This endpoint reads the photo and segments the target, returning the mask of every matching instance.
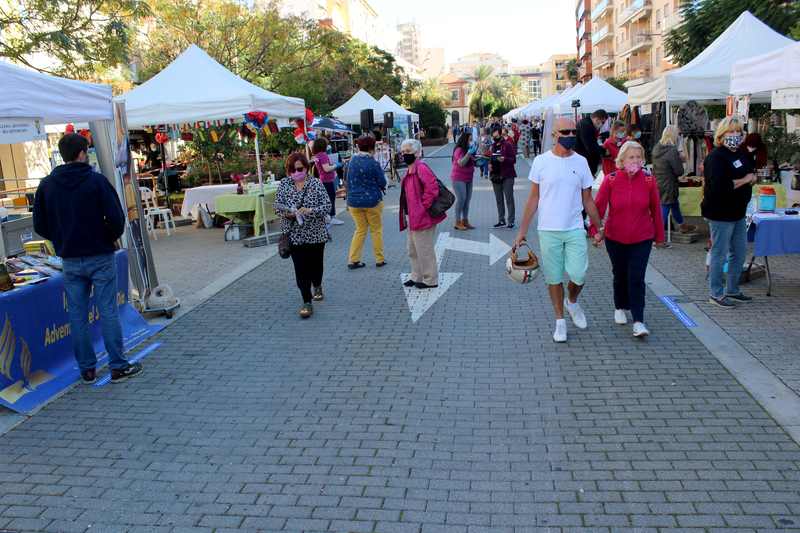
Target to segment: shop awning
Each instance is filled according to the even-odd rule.
[[[592,113],[597,110],[602,109],[608,112],[617,113],[627,104],[628,95],[624,92],[619,90],[604,80],[598,77],[593,77],[591,80],[570,95],[571,100],[576,99],[580,101],[579,113]]]
[[[284,119],[305,117],[305,104],[301,98],[288,97],[268,91],[246,81],[228,70],[195,45],[191,45],[161,72],[138,87],[118,98],[126,103],[127,121],[130,128],[161,124],[176,124],[240,118],[248,112],[257,111],[265,112],[268,116]]]
[[[382,114],[386,112],[393,112],[396,117],[403,117],[410,116],[413,122],[419,122],[419,115],[402,107],[388,95],[383,95],[378,101],[380,106],[378,111]]]
[[[331,115],[347,124],[360,124],[361,111],[367,109],[373,109],[373,114],[374,122],[378,123],[382,123],[383,118],[377,111],[380,107],[378,101],[363,89],[359,89],[349,100],[331,112]]]
[[[739,61],[733,65],[731,77],[730,93],[734,95],[743,95],[750,94],[768,98],[773,90],[793,88],[800,88],[800,42],[795,42],[790,45],[766,54]]]

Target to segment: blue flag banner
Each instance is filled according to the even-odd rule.
[[[0,294],[0,405],[20,413],[29,414],[60,393],[79,379],[80,375],[72,347],[66,297],[62,274],[58,274],[39,284],[22,287]],[[116,253],[118,285],[117,298],[126,352],[160,331],[164,326],[148,324],[128,300],[128,268],[127,251],[121,250]],[[94,348],[98,356],[98,368],[106,364],[108,359],[102,339],[99,313],[93,295],[90,304],[89,321]]]

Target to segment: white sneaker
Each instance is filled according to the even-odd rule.
[[[625,311],[620,309],[616,309],[614,313],[614,319],[615,323],[619,325],[623,325],[627,324],[627,316]]]
[[[556,322],[556,327],[554,332],[553,337],[554,342],[559,343],[563,343],[567,341],[567,327],[565,319],[557,319]]]
[[[332,217],[330,223],[332,225],[340,225],[344,224],[344,221],[341,220],[334,217]]]
[[[649,331],[646,327],[644,323],[640,322],[635,322],[633,325],[633,336],[639,338],[649,335]]]
[[[570,303],[567,298],[565,298],[564,305],[568,312],[575,326],[580,329],[587,329],[587,322],[585,314],[581,307],[579,303]]]

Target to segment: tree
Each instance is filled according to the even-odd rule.
[[[152,0],[153,21],[144,38],[138,58],[142,81],[161,70],[190,44],[198,44],[224,66],[242,78],[275,92],[304,98],[307,105],[320,114],[326,114],[352,96],[361,87],[372,93],[399,98],[409,80],[390,54],[334,30],[322,27],[315,21],[301,17],[282,17],[276,2],[249,10],[243,3],[220,0]]]
[[[96,79],[99,71],[127,64],[133,24],[149,14],[149,8],[145,0],[27,0],[23,2],[0,2],[0,57],[31,67],[41,72],[83,79]],[[50,65],[44,66],[31,58],[36,55],[41,55],[49,59]]]
[[[625,84],[629,79],[625,77],[609,77],[605,81],[619,90],[627,93],[627,88]]]
[[[668,33],[665,42],[666,53],[680,65],[684,65],[693,59],[709,45],[744,11],[748,10],[778,33],[789,34],[794,27],[800,27],[800,3],[795,0],[704,0],[703,2],[689,1],[684,2],[681,7],[683,22]]]
[[[493,67],[486,65],[481,65],[476,68],[473,78],[474,79],[471,85],[471,105],[474,101],[477,107],[478,115],[482,122],[485,117],[485,111],[484,100],[489,96],[496,98],[501,97],[501,90],[495,76]]]
[[[441,83],[439,78],[432,78],[419,82],[415,82],[409,86],[403,98],[404,103],[412,106],[412,102],[425,100],[438,103],[443,106],[448,98],[445,90]]]
[[[426,96],[411,101],[409,109],[420,116],[421,127],[426,129],[437,128],[444,129],[446,122],[446,112],[441,103],[438,101],[430,99]]]
[[[577,83],[579,75],[579,67],[578,63],[576,59],[570,59],[567,63],[566,67],[568,78],[573,84]]]
[[[528,95],[523,86],[523,81],[521,77],[517,76],[512,76],[504,79],[501,88],[503,96],[501,100],[503,107],[510,110],[520,106],[528,100]]]

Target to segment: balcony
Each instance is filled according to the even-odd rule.
[[[604,40],[609,37],[613,37],[613,35],[610,31],[608,26],[605,26],[596,31],[592,32],[592,42],[593,46],[595,46]]]
[[[581,21],[585,15],[585,11],[584,0],[579,0],[578,3],[576,10],[576,20]]]
[[[679,25],[683,22],[683,18],[680,12],[678,10],[665,18],[663,24],[663,30],[668,31]]]
[[[651,14],[652,6],[649,0],[633,0],[630,5],[621,12],[619,16],[619,25],[622,25],[639,20],[642,16]]]
[[[612,0],[603,0],[595,6],[591,13],[591,17],[590,17],[593,22],[603,16],[613,5]]]
[[[649,65],[642,64],[640,65],[633,65],[625,69],[621,69],[618,74],[620,78],[621,77],[626,78],[630,81],[634,81],[643,79],[649,77],[651,74],[651,69]]]
[[[614,56],[602,56],[594,57],[593,55],[593,69],[598,70],[613,69],[615,62]],[[606,73],[603,74],[606,75]]]
[[[587,49],[587,45],[586,41],[582,41],[581,45],[578,51],[578,59],[581,60],[588,54],[586,53],[590,53],[590,50]]]
[[[651,34],[642,32],[633,34],[630,39],[624,41],[619,45],[620,55],[629,55],[641,50],[648,48],[652,45],[652,38]]]

